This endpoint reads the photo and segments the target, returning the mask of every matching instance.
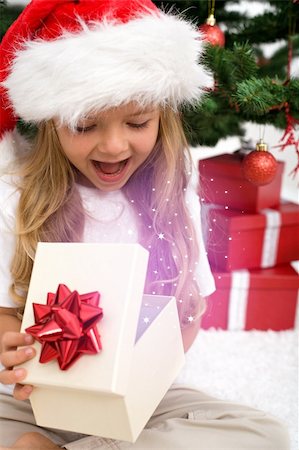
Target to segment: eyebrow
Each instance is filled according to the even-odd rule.
[[[127,117],[134,117],[139,116],[143,114],[149,114],[154,112],[156,110],[153,108],[151,109],[142,109],[138,111],[126,114]],[[92,122],[97,120],[97,116],[91,116],[87,117],[82,117],[79,123],[81,123],[81,121]]]
[[[150,109],[152,110],[140,110],[130,114],[129,112],[128,116],[136,116],[144,114],[148,114],[154,112],[154,109]]]

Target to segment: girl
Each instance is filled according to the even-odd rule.
[[[26,375],[21,363],[35,356],[31,336],[19,332],[37,241],[139,242],[151,252],[145,291],[149,292],[176,295],[185,351],[189,348],[196,336],[204,306],[203,298],[215,289],[201,238],[199,202],[195,192],[196,184],[191,179],[191,164],[178,110],[180,105],[198,100],[209,80],[209,76],[199,62],[202,45],[198,31],[183,19],[160,12],[150,0],[33,0],[6,34],[2,43],[2,66],[1,70],[2,110],[1,134],[3,158],[15,156],[13,170],[0,178],[0,237],[1,243],[0,280],[1,382],[3,386],[1,397],[1,447],[32,449],[39,448],[96,449],[100,448],[129,449],[270,449],[285,450],[289,448],[285,430],[275,419],[250,408],[216,400],[190,388],[175,386],[168,392],[135,444],[36,427],[28,399],[33,387],[20,384]],[[26,151],[14,129],[17,117],[38,125],[37,137]],[[12,397],[10,387],[4,385],[14,385]]]

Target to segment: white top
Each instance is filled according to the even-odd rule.
[[[95,188],[89,188],[78,185],[79,190],[86,213],[86,218],[84,231],[83,242],[114,243],[138,243],[138,234],[136,218],[132,206],[121,191],[103,192]],[[0,177],[0,307],[12,307],[16,306],[9,294],[8,289],[12,282],[10,271],[10,264],[13,257],[15,245],[15,238],[14,231],[16,210],[19,198],[19,193],[14,184],[12,176],[4,175]],[[186,191],[186,203],[198,234],[199,250],[200,255],[195,275],[197,279],[201,295],[206,296],[211,294],[215,289],[214,280],[209,265],[202,237],[201,224],[200,203],[196,191],[197,182],[195,176]],[[4,386],[0,384],[0,393],[12,394],[12,386]]]
[[[103,192],[97,189],[84,187],[80,185],[79,190],[86,213],[86,218],[84,231],[83,242],[114,243],[138,243],[138,236],[137,225],[133,210],[129,202],[121,191]],[[5,175],[0,178],[0,247],[1,251],[0,264],[0,307],[12,307],[16,306],[8,294],[8,290],[11,283],[10,264],[14,253],[15,243],[14,229],[15,223],[15,213],[19,198],[19,193],[13,183],[12,177]],[[201,295],[206,296],[212,293],[215,288],[213,277],[211,273],[204,246],[201,230],[200,204],[195,187],[192,182],[186,191],[186,202],[197,231],[200,248],[200,256],[195,275],[197,279]]]

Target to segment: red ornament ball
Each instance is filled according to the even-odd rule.
[[[216,25],[209,25],[207,22],[199,27],[199,29],[203,34],[203,39],[211,44],[211,45],[224,47],[225,41],[225,36],[222,30]]]
[[[245,178],[249,181],[255,185],[260,186],[268,184],[273,180],[276,174],[277,168],[277,162],[273,155],[267,151],[255,150],[245,156],[242,162],[242,167]]]

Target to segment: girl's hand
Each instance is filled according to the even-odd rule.
[[[33,344],[34,340],[32,336],[25,333],[24,333],[10,331],[3,333],[1,342],[2,352],[0,356],[0,362],[6,368],[0,372],[0,383],[6,385],[15,384],[14,392],[13,395],[16,400],[23,400],[28,399],[32,391],[33,387],[29,385],[23,385],[19,384],[26,376],[27,372],[26,369],[19,367],[15,367],[34,357],[36,353],[34,348],[27,345]],[[16,347],[24,347],[18,349]]]

